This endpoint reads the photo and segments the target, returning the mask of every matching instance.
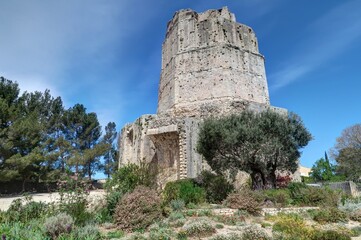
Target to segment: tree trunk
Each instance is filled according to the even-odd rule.
[[[265,183],[265,178],[263,173],[259,170],[254,169],[251,174],[252,182],[252,189],[257,190],[259,190],[264,189]]]

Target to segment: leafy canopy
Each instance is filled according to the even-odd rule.
[[[258,113],[249,111],[245,111],[237,115],[233,115],[217,119],[213,118],[205,120],[200,129],[199,138],[197,146],[198,152],[203,155],[207,162],[213,170],[219,173],[227,171],[235,172],[239,170],[248,172],[251,175],[254,188],[274,188],[276,181],[275,173],[277,170],[294,172],[298,166],[297,160],[300,156],[300,149],[307,145],[311,139],[311,135],[304,126],[300,118],[294,114],[285,115],[269,110]]]

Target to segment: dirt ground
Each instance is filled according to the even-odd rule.
[[[40,193],[36,194],[30,194],[31,197],[32,195],[33,201],[49,203],[55,201],[59,199],[59,194],[57,193]],[[16,199],[23,198],[25,197],[21,195],[17,196],[5,197],[0,197],[0,210],[4,211],[8,209],[12,201]],[[90,198],[102,198],[105,194],[104,190],[94,190],[90,192],[89,197]]]

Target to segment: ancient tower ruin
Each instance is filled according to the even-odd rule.
[[[236,22],[235,16],[225,8],[218,10],[211,10],[201,13],[188,9],[176,12],[172,20],[168,22],[166,35],[162,50],[162,66],[158,94],[158,105],[157,114],[144,115],[137,119],[134,123],[128,124],[122,129],[120,139],[120,165],[131,163],[138,164],[142,161],[150,163],[158,169],[158,182],[161,187],[167,182],[178,179],[196,177],[203,169],[207,167],[201,156],[196,152],[196,148],[199,126],[203,119],[212,116],[218,116],[235,113],[248,109],[256,111],[260,111],[271,108],[284,113],[286,110],[270,106],[269,96],[265,71],[264,58],[259,52],[257,39],[254,32],[250,27]]]

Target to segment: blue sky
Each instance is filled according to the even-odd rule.
[[[266,69],[272,105],[285,108],[301,116],[314,138],[303,151],[300,163],[309,167],[334,145],[336,139],[344,128],[361,122],[360,100],[361,80],[361,0],[322,0],[318,1],[260,0],[183,0],[179,1],[159,0],[109,0],[105,1],[85,0],[44,1],[28,0],[0,0],[0,75],[18,82],[22,90],[32,91],[50,89],[53,96],[61,96],[67,108],[77,103],[83,103],[88,110],[96,112],[103,127],[108,121],[114,121],[119,129],[127,122],[131,122],[141,115],[156,112],[158,83],[160,74],[161,52],[161,45],[165,35],[166,25],[177,9],[190,8],[200,12],[210,9],[217,9],[227,5],[236,15],[237,21],[246,24],[254,29],[258,38],[260,51],[266,58]]]

